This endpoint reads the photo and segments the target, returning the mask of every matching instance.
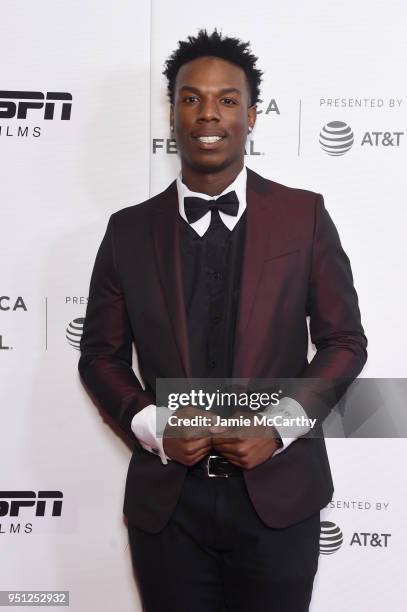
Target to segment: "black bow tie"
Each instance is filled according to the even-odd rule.
[[[239,201],[235,191],[231,191],[215,199],[209,200],[197,197],[184,197],[184,203],[185,213],[189,223],[193,223],[202,217],[210,210],[218,209],[220,211],[228,215],[237,216],[239,207]]]

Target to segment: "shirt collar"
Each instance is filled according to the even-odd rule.
[[[184,207],[184,197],[199,197],[208,200],[215,199],[226,193],[234,190],[237,195],[239,203],[239,207],[237,216],[228,215],[219,211],[220,218],[231,232],[239,220],[247,206],[246,197],[247,171],[246,166],[245,165],[236,177],[234,181],[219,194],[211,197],[207,194],[191,191],[182,181],[181,171],[176,180],[178,194],[179,212],[182,218],[188,223]],[[202,237],[209,227],[211,218],[211,211],[209,211],[195,222],[189,224],[194,230]]]

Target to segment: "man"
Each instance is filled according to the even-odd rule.
[[[320,194],[286,187],[262,177],[244,166],[245,142],[254,127],[261,75],[247,43],[204,30],[180,43],[165,65],[170,105],[170,128],[176,140],[181,162],[181,174],[165,191],[143,203],[113,213],[97,255],[92,276],[79,367],[84,382],[102,407],[136,443],[127,477],[124,505],[133,562],[146,612],[278,611],[301,612],[308,610],[319,553],[319,512],[332,497],[333,487],[320,425],[349,383],[359,374],[366,360],[366,346],[351,269]],[[264,425],[265,435],[251,436],[206,425],[185,429],[173,436],[168,422],[162,438],[156,430],[156,411],[168,412],[166,407],[156,408],[156,382],[157,378],[203,378],[292,379],[297,381],[276,408],[268,407],[265,413],[306,416],[317,420],[315,432],[308,437],[309,426],[288,432]],[[132,341],[136,348],[144,390],[132,370]],[[307,315],[316,354],[308,364]],[[177,415],[196,415],[198,410],[188,407],[177,411]]]

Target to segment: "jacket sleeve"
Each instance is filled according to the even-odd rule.
[[[131,427],[131,422],[134,415],[146,406],[155,403],[154,395],[149,391],[143,389],[132,368],[132,346],[133,338],[115,258],[114,214],[109,220],[105,234],[97,253],[90,282],[89,297],[80,348],[81,352],[78,367],[83,383],[100,406],[119,426],[129,437],[134,438]]]
[[[301,378],[296,380],[289,395],[301,404],[309,417],[316,418],[320,424],[361,371],[367,359],[367,340],[362,327],[357,294],[354,287],[350,262],[342,247],[336,227],[325,207],[322,195],[318,194],[315,206],[315,218],[311,270],[308,288],[307,313],[310,317],[310,333],[311,339],[316,348],[316,354],[303,372]]]

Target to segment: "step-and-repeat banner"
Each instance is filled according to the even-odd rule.
[[[0,484],[0,590],[70,591],[70,607],[77,612],[118,609],[125,611],[142,610],[132,571],[122,504],[130,450],[104,420],[81,385],[77,371],[79,342],[87,303],[90,274],[110,213],[140,202],[166,187],[179,171],[179,160],[170,133],[163,63],[180,40],[204,27],[249,40],[264,73],[257,123],[247,142],[246,164],[263,175],[281,183],[322,193],[350,258],[369,347],[369,358],[362,377],[406,378],[407,333],[405,329],[406,212],[407,92],[405,76],[407,7],[403,2],[312,0],[306,3],[259,0],[256,4],[207,0],[199,9],[184,0],[72,0],[44,0],[38,3],[3,0],[0,27],[0,195],[1,199],[0,358],[1,375]],[[334,499],[322,513],[321,553],[311,612],[402,610],[404,600],[404,567],[406,544],[404,513],[407,500],[404,471],[407,442],[403,439],[332,439],[327,441],[335,485]],[[332,155],[332,142],[339,146]]]

